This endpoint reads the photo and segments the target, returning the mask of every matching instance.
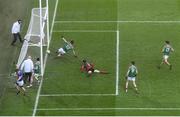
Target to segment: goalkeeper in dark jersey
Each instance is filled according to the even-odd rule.
[[[168,65],[170,70],[172,69],[172,65],[168,62],[168,60],[170,53],[174,51],[174,50],[170,44],[170,42],[169,41],[165,41],[165,44],[162,50],[163,56],[162,62],[161,63],[158,67],[160,70],[161,65],[164,63]]]
[[[82,61],[82,64],[80,70],[82,72],[86,72],[89,76],[93,73],[107,74],[108,74],[108,72],[95,69],[94,66],[94,64],[92,63],[87,62],[85,59]]]
[[[76,57],[75,50],[74,52],[74,48],[73,44],[74,46],[74,41],[73,40],[69,41],[67,41],[62,35],[62,40],[66,43],[62,46],[64,47],[62,47],[57,50],[58,56],[57,54],[58,57],[62,56],[67,53],[67,52],[72,51],[75,57]]]

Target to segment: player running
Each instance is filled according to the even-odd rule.
[[[161,63],[158,67],[160,70],[160,68],[163,63],[168,65],[170,70],[172,69],[172,65],[168,62],[168,60],[170,53],[174,51],[174,50],[170,44],[170,42],[169,41],[165,41],[165,44],[162,50],[163,56],[162,62]]]
[[[16,69],[16,73],[17,77],[16,82],[16,88],[18,91],[17,90],[17,95],[21,92],[22,92],[24,96],[25,94],[26,89],[23,87],[24,83],[23,78],[23,72],[17,68]]]
[[[128,92],[128,85],[129,81],[132,81],[134,87],[136,91],[136,93],[138,93],[137,84],[136,86],[135,80],[138,73],[137,66],[136,68],[135,63],[136,62],[132,61],[130,67],[128,69],[126,76],[126,87],[125,91]]]
[[[80,70],[82,72],[87,72],[89,76],[93,73],[107,74],[109,73],[105,71],[99,71],[101,70],[94,69],[94,64],[90,63],[85,60],[83,60],[82,63]]]
[[[69,41],[67,41],[62,35],[62,39],[65,43],[64,46],[58,49],[56,53],[58,53],[58,57],[62,56],[68,52],[68,51],[72,50],[73,53],[76,58],[75,50],[74,52],[74,48],[73,44],[74,46],[74,41],[73,40]]]

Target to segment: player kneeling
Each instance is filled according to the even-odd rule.
[[[17,75],[16,84],[16,88],[18,91],[17,92],[17,96],[20,92],[24,93],[22,94],[25,95],[25,91],[26,91],[24,87],[23,88],[24,83],[23,78],[23,72],[17,68],[16,69],[16,77]]]
[[[81,70],[80,68],[81,72],[85,72],[84,71],[88,73],[89,77],[92,73],[99,73],[104,74],[108,74],[108,72],[104,71],[99,71],[101,70],[94,69],[94,64],[90,63],[85,60],[82,61]]]

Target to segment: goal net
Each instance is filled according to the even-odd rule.
[[[47,25],[46,21],[48,16],[48,9],[46,8],[42,8],[42,10],[39,9],[41,8],[33,8],[31,13],[31,17],[28,29],[26,34],[24,38],[24,40],[20,53],[17,64],[19,67],[21,64],[28,55],[31,55],[33,59],[38,58],[36,57],[41,58],[40,47],[44,46],[43,47],[43,50],[46,50],[48,44],[47,31]],[[40,20],[40,16],[41,15],[42,15],[42,19]],[[41,21],[42,21],[42,25],[40,25],[40,22]],[[41,45],[41,38],[42,40],[42,46]],[[41,35],[41,30],[42,30],[42,34]],[[39,12],[41,11],[41,13]],[[42,29],[40,29],[41,27]]]

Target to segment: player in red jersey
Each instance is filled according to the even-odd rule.
[[[90,63],[85,60],[81,61],[83,62],[81,66],[81,70],[80,68],[81,72],[87,72],[89,76],[90,75],[93,73],[107,74],[108,74],[108,72],[95,69],[94,68],[94,64]]]

